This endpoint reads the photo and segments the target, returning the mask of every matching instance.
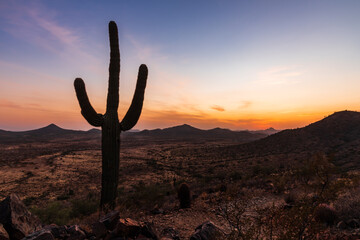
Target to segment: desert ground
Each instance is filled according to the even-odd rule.
[[[178,231],[180,239],[188,239],[198,225],[206,221],[211,221],[217,225],[229,239],[271,239],[275,236],[281,236],[277,239],[295,239],[301,234],[311,240],[320,235],[319,239],[337,239],[329,236],[336,236],[344,239],[359,236],[360,226],[348,227],[338,225],[342,222],[358,221],[360,193],[359,189],[360,175],[356,165],[343,165],[344,160],[335,154],[336,161],[317,148],[312,151],[307,147],[297,146],[298,151],[292,150],[291,141],[287,141],[288,148],[283,151],[275,151],[271,144],[278,146],[278,139],[285,134],[280,132],[275,136],[245,143],[235,143],[229,140],[183,139],[154,138],[141,136],[123,136],[121,141],[119,189],[116,208],[122,217],[128,217],[141,221],[152,222],[159,233],[170,226]],[[62,137],[45,140],[5,143],[0,144],[1,159],[0,164],[0,197],[3,199],[11,193],[16,193],[32,212],[40,217],[45,224],[55,223],[59,225],[77,223],[85,229],[91,230],[91,223],[99,217],[98,209],[101,186],[101,147],[100,134],[96,133],[85,137]],[[177,187],[182,183],[186,183],[191,191],[192,203],[190,208],[180,209],[177,194]],[[330,212],[330,217],[319,217],[319,206]],[[350,160],[354,163],[352,154]]]

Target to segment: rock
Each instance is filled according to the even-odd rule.
[[[294,205],[286,203],[285,204],[283,208],[286,210],[291,209],[295,206]]]
[[[151,240],[154,238],[149,238],[141,234],[134,239],[139,240]]]
[[[171,227],[170,227],[163,229],[161,233],[161,240],[180,240],[179,233],[178,231]]]
[[[343,230],[347,228],[347,224],[343,221],[341,221],[337,223],[337,228],[342,229]]]
[[[190,238],[190,240],[212,240],[225,239],[219,228],[210,221],[207,221],[198,226],[195,230],[195,232]]]
[[[151,210],[150,213],[155,215],[160,214],[164,214],[165,211],[163,209],[159,208],[155,208]]]
[[[50,230],[44,229],[37,231],[29,235],[22,239],[25,240],[55,240],[55,239]]]
[[[92,233],[97,237],[95,238],[99,239],[107,235],[108,234],[108,230],[105,225],[105,224],[101,222],[97,222],[92,225]]]
[[[10,238],[15,240],[23,238],[31,233],[41,229],[41,224],[39,219],[28,211],[25,206],[15,194],[12,194],[0,203],[0,222],[9,235]]]
[[[148,223],[139,222],[129,218],[125,218],[127,219],[119,219],[118,223],[115,229],[111,232],[105,237],[106,240],[109,239],[121,238],[128,239],[148,239],[157,240],[158,238],[152,224]]]
[[[69,237],[69,234],[68,234],[65,226],[57,226],[56,224],[52,224],[44,227],[43,229],[49,230],[56,239],[65,239]]]
[[[327,204],[319,204],[319,206],[317,206],[314,212],[314,219],[319,222],[322,223],[326,224],[326,226],[330,226],[334,225],[336,218],[337,220],[337,215],[335,209],[331,206]]]
[[[9,240],[9,236],[7,232],[4,228],[2,224],[0,224],[0,240]]]
[[[104,224],[107,229],[110,230],[114,230],[120,218],[119,213],[118,211],[114,211],[107,214],[103,217],[101,218],[99,222]]]
[[[71,226],[66,229],[69,235],[70,236],[66,239],[69,240],[82,240],[86,238],[86,235],[84,231],[77,225],[72,225],[74,226]]]
[[[356,219],[351,219],[347,221],[346,220],[346,225],[351,228],[354,229],[360,228],[360,221]]]
[[[148,223],[150,222],[146,222],[142,224],[143,226],[141,228],[141,234],[148,238],[156,240],[158,239],[157,234],[153,225],[154,224]]]
[[[140,234],[141,232],[142,225],[138,222],[132,219],[128,218],[124,219],[120,219],[116,227],[115,232],[116,230],[116,235],[122,237],[127,236],[125,237],[130,237],[134,238]]]

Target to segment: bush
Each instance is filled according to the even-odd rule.
[[[140,181],[138,185],[133,186],[134,190],[129,192],[125,192],[124,188],[118,188],[118,203],[125,206],[127,208],[133,207],[152,208],[156,205],[160,206],[163,204],[165,196],[167,196],[173,191],[173,187],[169,182],[160,184],[161,183],[146,185],[144,182]]]
[[[359,189],[354,189],[354,190],[341,197],[335,202],[335,206],[337,210],[339,219],[344,221],[352,219],[358,219],[360,215],[360,193]]]
[[[315,220],[321,223],[325,223],[328,226],[333,226],[337,217],[337,216],[336,212],[334,208],[326,204],[321,204],[315,209],[314,216]]]
[[[41,219],[42,222],[46,224],[50,224],[54,223],[58,225],[63,225],[68,224],[71,219],[78,218],[89,215],[97,211],[98,205],[98,200],[94,199],[78,199],[70,201],[71,203],[64,201],[60,202],[58,201],[50,202],[46,207],[42,208],[37,207],[33,207],[30,211]]]
[[[66,205],[59,202],[51,202],[44,208],[33,207],[30,211],[41,219],[42,222],[48,224],[54,223],[58,225],[63,225],[67,224],[70,219],[71,213],[71,207]]]
[[[97,200],[89,199],[85,200],[79,199],[78,199],[70,201],[72,202],[71,216],[72,218],[76,218],[80,217],[87,216],[97,211],[99,204]]]
[[[296,201],[296,194],[292,191],[288,193],[286,195],[285,193],[284,199],[285,203],[290,204],[294,204]]]
[[[230,174],[230,178],[234,181],[237,181],[242,179],[242,173],[238,171],[235,171]]]

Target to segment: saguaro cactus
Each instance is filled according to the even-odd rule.
[[[84,81],[80,78],[75,78],[74,85],[78,101],[81,108],[81,113],[88,123],[96,127],[101,127],[102,131],[102,179],[101,200],[100,205],[102,209],[107,208],[114,208],[117,195],[117,191],[119,172],[120,138],[121,131],[126,131],[135,126],[140,116],[142,108],[148,72],[146,65],[142,64],[139,68],[136,89],[130,107],[122,121],[120,123],[118,118],[119,90],[120,57],[117,26],[115,22],[111,21],[109,25],[110,53],[109,78],[106,113],[103,115],[96,112],[90,103],[86,91]]]

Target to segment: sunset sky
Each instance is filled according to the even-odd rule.
[[[146,63],[149,69],[149,74],[145,97],[144,108],[136,129],[162,128],[186,123],[202,129],[221,127],[237,130],[274,128],[279,129],[302,127],[340,110],[360,111],[360,0],[340,1],[308,1],[268,0],[258,1],[186,0],[182,1],[156,0],[84,1],[0,1],[0,129],[11,130],[24,130],[37,128],[54,123],[64,128],[85,130],[92,128],[81,115],[73,86],[74,78],[79,77],[84,79],[90,100],[97,112],[104,113],[106,105],[109,57],[108,22],[112,19],[118,23],[121,60],[119,118],[125,114],[133,95],[139,64]]]

